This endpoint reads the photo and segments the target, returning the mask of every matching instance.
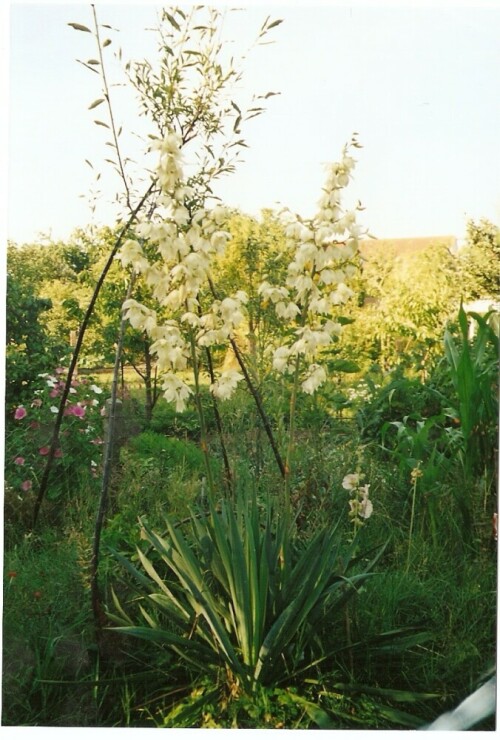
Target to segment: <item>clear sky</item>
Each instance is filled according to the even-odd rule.
[[[252,4],[239,15],[234,29],[237,38],[257,29],[268,14],[285,21],[273,31],[274,44],[256,49],[244,83],[250,92],[280,91],[281,95],[270,99],[266,114],[248,123],[244,133],[249,144],[244,163],[217,190],[227,204],[255,214],[262,208],[286,205],[306,216],[313,214],[323,180],[323,164],[336,158],[355,130],[363,147],[357,154],[358,164],[350,194],[364,203],[363,223],[378,237],[464,234],[467,219],[485,217],[500,223],[500,6],[498,2],[463,4],[436,1],[432,3],[379,3],[373,2]],[[9,74],[7,236],[18,242],[34,240],[41,232],[59,238],[92,221],[90,198],[95,178],[85,159],[103,172],[97,217],[100,222],[113,222],[112,200],[119,183],[107,169],[106,130],[92,123],[99,110],[89,112],[88,105],[100,95],[99,78],[75,61],[95,56],[91,35],[72,30],[69,21],[92,25],[91,5],[10,2],[10,70]],[[119,29],[124,59],[153,58],[157,52],[153,32],[157,7],[148,3],[96,3],[100,21]],[[125,130],[147,131],[136,107],[126,100],[126,91],[116,87],[116,113]],[[124,139],[132,157],[141,153],[136,138]]]

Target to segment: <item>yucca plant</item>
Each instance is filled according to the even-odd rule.
[[[248,499],[241,493],[234,506],[226,500],[217,507],[210,501],[208,515],[200,517],[193,515],[189,534],[184,534],[172,520],[166,519],[167,532],[162,537],[142,522],[142,537],[149,545],[147,553],[138,547],[138,557],[143,570],[137,568],[120,555],[115,555],[144,589],[138,604],[143,622],[139,625],[114,596],[116,612],[113,617],[120,631],[161,644],[166,650],[175,652],[181,659],[203,671],[225,667],[235,684],[245,691],[252,692],[258,684],[270,686],[314,658],[310,649],[317,634],[316,627],[325,613],[343,618],[342,607],[368,577],[377,557],[358,572],[347,575],[355,560],[356,543],[343,544],[334,527],[325,527],[306,543],[301,543],[281,520],[274,518],[271,504],[265,504],[262,512],[254,495]]]

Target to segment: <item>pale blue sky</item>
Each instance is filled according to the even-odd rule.
[[[216,190],[228,204],[252,213],[281,203],[307,216],[313,214],[322,183],[324,162],[336,160],[344,143],[357,131],[362,145],[351,196],[364,203],[363,223],[378,237],[450,234],[463,235],[467,218],[485,217],[500,222],[500,94],[500,6],[440,4],[409,5],[353,3],[254,5],[239,17],[234,29],[237,35],[256,29],[268,14],[285,20],[274,32],[275,44],[255,50],[246,83],[251,92],[281,91],[281,96],[270,99],[267,114],[248,123],[245,133],[250,146],[243,165]],[[15,241],[29,241],[43,231],[59,238],[92,220],[87,196],[92,187],[92,172],[83,160],[89,159],[106,173],[106,131],[92,122],[99,110],[88,111],[88,104],[100,95],[99,78],[74,61],[95,56],[91,35],[74,31],[67,22],[93,23],[90,5],[12,2],[10,13],[10,68],[8,220],[7,235]],[[153,34],[143,29],[154,24],[155,5],[98,4],[99,21],[119,28],[124,58],[152,57],[156,52]],[[125,129],[144,131],[144,121],[136,121],[137,110],[124,100],[125,91],[117,89],[116,114]],[[104,192],[97,213],[100,220],[111,224],[114,214],[107,204],[120,184],[109,172],[101,177]],[[134,138],[127,139],[133,157],[140,151]]]

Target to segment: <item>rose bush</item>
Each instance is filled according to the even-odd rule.
[[[64,368],[58,367],[52,374],[43,373],[38,376],[39,382],[33,393],[32,400],[9,411],[6,428],[5,465],[5,480],[7,488],[16,492],[19,498],[36,487],[41,476],[50,450],[54,419],[59,407],[58,401],[63,391],[66,376]],[[101,455],[103,440],[103,390],[88,377],[75,377],[72,382],[69,396],[65,405],[63,422],[58,445],[54,455],[54,463],[48,497],[53,500],[72,489],[81,476],[96,477]]]

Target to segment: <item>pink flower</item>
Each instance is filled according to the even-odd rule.
[[[32,484],[31,480],[26,480],[22,482],[20,486],[23,491],[28,491],[32,488]]]
[[[22,406],[20,406],[15,410],[14,417],[16,420],[20,420],[26,417],[27,413],[26,409]]]
[[[39,454],[43,456],[44,456],[48,455],[50,451],[50,447],[48,446],[44,446],[40,448],[39,449]]]
[[[14,464],[19,465],[24,465],[25,461],[25,458],[19,456],[14,459]]]
[[[30,422],[29,427],[32,429],[38,429],[40,425],[39,422],[35,421],[31,421],[33,422]]]
[[[59,395],[59,391],[58,388],[54,388],[50,391],[49,396],[52,398],[54,398],[58,396]]]
[[[61,449],[59,448],[55,450],[54,455],[55,458],[61,458],[63,457],[63,453]]]
[[[58,367],[55,369],[55,373],[58,374],[66,373],[64,372],[66,371],[64,367]]]
[[[38,398],[31,403],[31,407],[36,407],[38,408],[42,406],[42,399]]]
[[[68,409],[68,414],[81,418],[85,416],[86,409],[80,405],[76,404],[71,406]]]

